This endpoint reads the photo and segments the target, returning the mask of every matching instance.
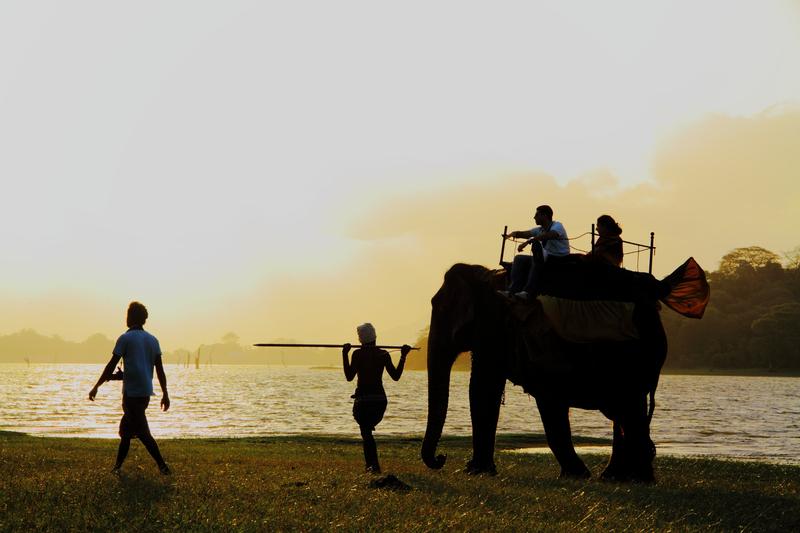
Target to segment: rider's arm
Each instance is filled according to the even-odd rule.
[[[533,234],[531,230],[520,230],[516,231],[513,231],[507,234],[507,237],[512,238],[527,238],[525,239],[531,238]]]
[[[542,232],[539,236],[540,239],[549,240],[563,240],[567,239],[566,231],[564,227],[560,222],[554,221],[547,232]]]
[[[540,233],[530,239],[531,241],[536,240],[543,241],[541,240],[561,239],[564,237],[558,232],[553,230],[548,231]]]

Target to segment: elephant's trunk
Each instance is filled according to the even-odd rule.
[[[423,461],[429,468],[440,469],[445,464],[446,455],[436,456],[436,449],[441,436],[448,408],[450,375],[452,365],[455,358],[448,346],[437,341],[435,333],[432,328],[429,334],[428,353],[428,414],[427,425],[421,452]]]

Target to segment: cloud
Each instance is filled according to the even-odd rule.
[[[779,252],[794,248],[800,239],[796,230],[800,225],[797,207],[800,203],[800,181],[797,174],[800,162],[800,110],[787,110],[783,112],[769,112],[750,117],[711,116],[665,141],[654,162],[654,170],[662,196],[653,206],[662,217],[672,220],[672,228],[665,233],[662,242],[670,249],[691,245],[709,268],[716,268],[720,257],[735,247],[757,245]]]
[[[653,163],[654,182],[623,188],[612,174],[601,169],[564,185],[547,175],[535,174],[487,178],[482,186],[452,187],[421,196],[395,199],[389,208],[371,215],[369,226],[353,228],[353,235],[363,237],[410,235],[423,242],[422,253],[429,259],[492,259],[488,249],[499,247],[498,234],[506,222],[514,229],[529,227],[535,205],[549,203],[572,236],[585,232],[598,215],[608,212],[622,222],[627,240],[646,241],[650,231],[655,232],[658,249],[657,268],[664,274],[687,255],[694,255],[710,269],[715,269],[721,256],[734,247],[759,244],[779,252],[797,246],[800,197],[800,149],[800,111],[786,110],[746,118],[711,115],[677,132],[661,143]]]
[[[653,164],[654,182],[623,188],[613,174],[601,169],[563,186],[552,176],[537,173],[488,177],[481,182],[470,181],[463,186],[444,187],[430,193],[396,196],[352,223],[349,235],[374,245],[377,255],[366,254],[356,260],[360,283],[345,275],[330,290],[334,293],[356,295],[349,300],[367,307],[368,295],[384,298],[387,305],[399,300],[407,302],[405,309],[411,312],[413,300],[419,303],[417,312],[427,311],[427,301],[441,282],[442,275],[454,262],[473,262],[492,267],[498,263],[503,225],[508,224],[510,229],[528,229],[536,204],[549,203],[574,238],[587,231],[598,215],[609,212],[623,224],[625,239],[646,243],[651,231],[655,233],[656,251],[654,274],[664,276],[689,256],[693,256],[708,270],[716,270],[720,258],[732,248],[756,244],[778,252],[794,248],[800,241],[796,231],[800,224],[800,180],[796,179],[800,161],[800,111],[787,110],[748,117],[709,116],[672,135],[661,144]],[[624,261],[627,268],[646,270],[648,255],[629,254]],[[579,248],[588,246],[587,236],[572,243]],[[392,243],[405,242],[406,246],[392,247]],[[400,308],[395,317],[405,316]],[[513,251],[506,247],[506,259]]]
[[[598,214],[609,213],[622,223],[626,239],[644,243],[654,231],[657,249],[654,273],[662,277],[691,255],[708,270],[716,270],[720,258],[732,248],[756,244],[780,253],[798,246],[800,182],[797,178],[800,161],[800,111],[783,109],[748,117],[711,115],[676,132],[662,142],[653,161],[653,181],[629,187],[607,169],[598,169],[564,185],[558,177],[536,172],[502,173],[466,176],[461,184],[429,188],[424,192],[372,196],[372,203],[348,206],[348,224],[340,227],[340,238],[348,247],[349,262],[331,261],[326,253],[317,254],[313,271],[298,263],[297,272],[265,270],[260,283],[245,290],[210,296],[199,289],[188,311],[176,303],[149,303],[159,320],[152,326],[163,333],[164,349],[173,349],[192,339],[207,343],[232,330],[240,335],[243,343],[266,342],[278,337],[290,337],[308,342],[343,342],[355,339],[355,326],[365,320],[375,323],[382,342],[412,342],[429,317],[429,299],[441,283],[444,272],[457,261],[497,266],[504,224],[513,230],[531,227],[535,205],[548,202],[573,238],[587,232]],[[14,324],[20,311],[32,319],[19,327],[35,324],[35,309],[46,307],[47,294],[28,304],[16,301],[0,319]],[[81,320],[68,320],[78,339],[99,330],[113,336],[113,327],[93,328],[87,315]],[[626,255],[625,267],[637,268],[637,255]],[[581,249],[589,245],[587,236],[573,243]],[[648,256],[638,256],[638,267],[645,270]],[[80,297],[74,296],[71,304],[81,307]],[[54,309],[64,309],[64,297]],[[108,317],[97,324],[111,323]]]

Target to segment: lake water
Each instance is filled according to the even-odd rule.
[[[160,395],[152,398],[148,418],[155,438],[232,437],[319,433],[358,436],[358,428],[351,416],[353,384],[345,381],[341,369],[239,365],[203,367],[199,369],[170,365],[166,367],[172,406],[166,414],[158,409]],[[652,436],[660,454],[710,456],[800,464],[800,378],[665,375],[656,394],[657,406],[652,424]],[[86,398],[103,365],[24,365],[0,364],[0,430],[18,431],[34,435],[115,438],[120,416],[120,382],[109,382],[101,387],[95,403]],[[389,405],[383,421],[378,428],[377,435],[423,435],[426,421],[427,373],[407,371],[399,383],[384,376]],[[497,431],[544,433],[533,399],[509,383]],[[451,382],[451,402],[444,431],[445,435],[469,435],[471,431],[468,402],[468,372],[454,372]],[[573,409],[570,416],[574,435],[611,438],[610,422],[597,412]]]

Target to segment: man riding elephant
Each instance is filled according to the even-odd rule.
[[[531,255],[516,255],[512,263],[510,284],[505,294],[526,300],[537,294],[541,266],[552,257],[566,257],[570,251],[567,233],[562,223],[557,221],[553,220],[553,209],[548,205],[542,205],[537,207],[534,217],[537,226],[528,230],[512,231],[507,237],[514,238],[523,238],[528,239],[518,246],[518,251],[522,252],[530,243],[531,247]]]

